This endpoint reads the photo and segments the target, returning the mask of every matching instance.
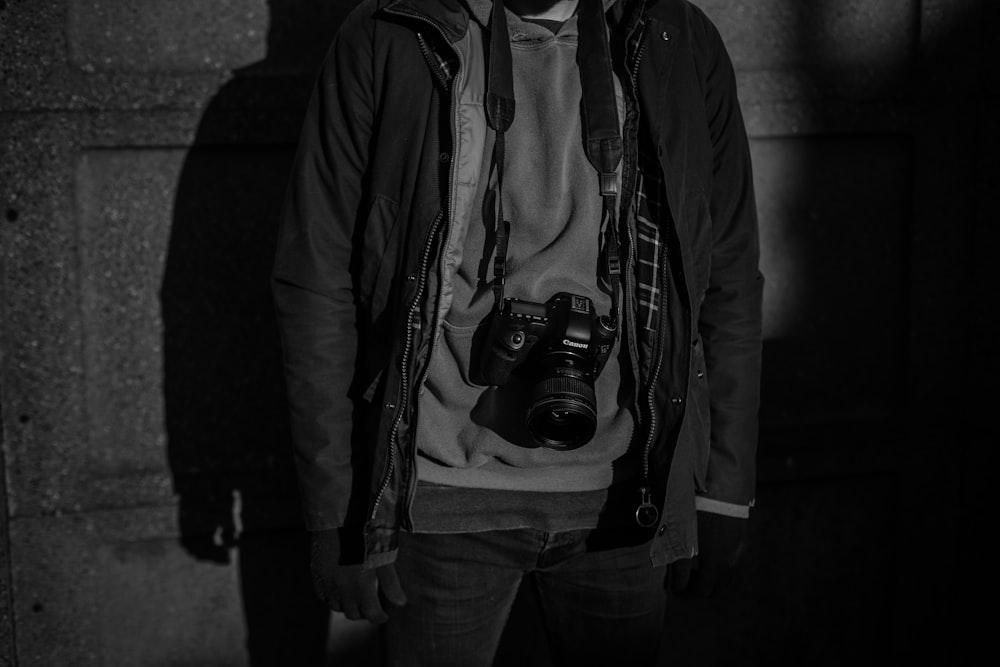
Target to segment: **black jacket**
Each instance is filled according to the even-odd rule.
[[[456,83],[483,74],[463,71],[463,50],[479,47],[480,30],[459,0],[366,0],[348,17],[335,38],[309,106],[284,212],[274,273],[274,295],[283,342],[287,385],[306,522],[311,531],[344,527],[364,535],[365,566],[374,567],[394,559],[397,530],[409,526],[409,505],[415,486],[416,398],[440,322],[438,254],[454,220],[449,202],[464,141],[454,123]],[[758,270],[758,235],[748,146],[730,60],[715,28],[699,10],[684,0],[647,0],[644,7],[622,0],[608,14],[616,71],[626,91],[625,156],[621,177],[625,213],[636,186],[639,142],[657,159],[670,212],[662,223],[669,253],[663,253],[664,299],[656,342],[635,356],[639,422],[633,446],[641,450],[660,521],[653,531],[651,557],[659,565],[696,552],[695,506],[738,515],[753,503],[760,363],[762,278]],[[626,214],[627,238],[634,238],[634,221]],[[628,275],[636,248],[626,250]],[[635,300],[627,290],[624,306]]]

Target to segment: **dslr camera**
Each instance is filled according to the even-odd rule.
[[[504,386],[515,372],[527,378],[531,384],[526,420],[527,429],[539,445],[557,450],[575,449],[589,442],[596,431],[597,417],[594,383],[610,355],[617,333],[617,323],[607,315],[597,316],[590,298],[561,291],[542,304],[507,297],[494,315],[480,358],[480,373],[487,384]]]

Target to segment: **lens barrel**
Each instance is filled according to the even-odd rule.
[[[582,446],[591,440],[596,431],[597,420],[595,392],[593,382],[586,374],[569,366],[553,366],[533,387],[526,422],[528,430],[539,444],[550,449],[569,450]]]

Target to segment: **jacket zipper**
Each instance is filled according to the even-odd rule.
[[[625,264],[625,282],[626,292],[624,300],[627,305],[625,310],[629,329],[628,341],[632,358],[636,360],[633,367],[637,382],[641,376],[638,361],[638,349],[636,339],[636,329],[635,312],[631,306],[632,300],[631,296],[636,291],[634,270],[635,262],[636,243],[632,228],[632,219],[635,215],[634,211],[625,209],[625,229],[628,241],[628,252]],[[636,81],[635,72],[637,65],[629,72],[632,85],[632,97],[637,98],[631,103],[635,105],[636,117],[633,122],[637,124],[639,111],[636,90]],[[638,395],[635,400],[636,414],[640,416]],[[634,209],[635,193],[628,205]],[[636,426],[641,428],[641,422]],[[634,182],[632,186],[634,192]]]
[[[407,322],[407,337],[402,356],[400,373],[401,397],[389,436],[389,458],[385,474],[378,493],[373,504],[370,519],[374,520],[385,492],[391,480],[395,465],[395,444],[401,419],[409,408],[408,364],[413,342],[414,316],[420,304],[426,284],[429,267],[430,252],[438,235],[437,229],[444,219],[445,225],[441,239],[446,239],[449,228],[451,197],[446,204],[450,211],[446,218],[444,211],[440,211],[435,219],[422,255],[419,273],[419,282],[416,294],[409,311]],[[434,76],[447,91],[448,84],[436,63],[423,35],[417,32],[418,45]],[[386,13],[415,19],[434,28],[447,44],[447,39],[444,29],[434,21],[417,13],[396,8],[385,8]],[[421,386],[426,377],[439,323],[439,313],[435,306],[427,359],[415,386]],[[448,115],[452,114],[452,95],[449,95],[449,104]],[[450,192],[450,182],[445,192]]]
[[[374,520],[380,503],[391,479],[395,466],[395,442],[398,432],[399,425],[408,405],[408,367],[415,329],[419,328],[419,323],[413,319],[419,306],[427,280],[429,257],[437,233],[437,229],[443,217],[443,213],[439,212],[432,225],[428,239],[423,250],[419,272],[419,281],[416,292],[408,313],[407,322],[407,332],[400,371],[400,380],[401,386],[400,403],[397,409],[389,436],[389,456],[385,474],[374,503],[370,518]]]
[[[667,244],[664,240],[660,254],[660,263],[662,268],[659,281],[660,297],[657,307],[658,322],[656,338],[654,342],[653,359],[654,363],[653,370],[648,387],[647,400],[647,406],[649,410],[649,427],[643,455],[643,474],[644,486],[649,484],[649,457],[654,438],[656,422],[655,399],[655,385],[661,370],[662,362],[663,333],[662,333],[667,305],[666,286],[666,270]]]
[[[639,25],[639,47],[634,56],[632,67],[629,73],[631,79],[633,96],[635,96],[636,116],[633,122],[639,123],[639,113],[637,93],[637,78],[638,70],[644,50],[645,20],[642,20]],[[629,252],[626,261],[626,286],[634,293],[636,288],[634,281],[634,272],[636,245],[631,223],[625,225],[629,243]],[[627,310],[629,315],[631,332],[633,332],[631,338],[632,347],[631,351],[634,357],[638,360],[638,350],[635,344],[635,319],[634,312],[630,306]],[[638,155],[636,155],[636,171],[638,171]],[[633,192],[632,202],[636,201],[636,193]],[[635,402],[638,414],[638,397]]]
[[[649,474],[651,449],[656,428],[655,393],[655,384],[658,378],[662,353],[662,321],[661,321],[654,344],[653,355],[653,371],[649,380],[646,406],[648,414],[648,421],[646,427],[646,437],[642,452],[642,478],[639,489],[640,500],[635,513],[636,522],[642,527],[649,528],[656,524],[659,518],[659,512],[652,502],[651,484]],[[637,78],[639,69],[645,49],[645,35],[647,27],[647,18],[642,18],[638,27],[638,47],[633,57],[630,72],[633,93],[637,95],[638,87]],[[630,248],[628,262],[629,284],[634,280],[634,261],[635,245],[631,225],[627,225]],[[658,313],[662,316],[664,303],[660,302]],[[638,409],[640,399],[636,397],[637,413],[642,414]],[[664,256],[661,252],[661,265]],[[640,168],[637,162],[636,171]],[[635,193],[633,200],[639,195]],[[660,295],[664,293],[661,287]]]
[[[444,226],[439,239],[438,264],[438,276],[444,276],[445,253],[452,220],[454,219],[453,202],[451,191],[455,171],[454,152],[455,138],[459,134],[455,119],[454,102],[455,104],[453,87],[448,96],[447,117],[453,121],[452,134],[452,157],[448,168],[449,178],[444,190],[447,194],[445,205],[447,212],[443,221]],[[441,285],[439,281],[439,293],[435,302],[426,359],[414,386],[416,393],[420,391],[426,379],[435,349],[438,335],[441,325],[440,321],[441,313],[439,306]],[[418,41],[429,64],[441,81],[444,91],[448,92],[450,84],[454,82],[457,75],[448,80],[440,71],[440,67],[422,35],[418,33]],[[410,509],[416,489],[415,482],[410,488],[403,502],[404,525],[408,528],[413,528],[410,524]],[[432,26],[447,44],[447,38],[443,29],[431,19],[411,14],[415,18],[423,21]],[[458,71],[462,71],[461,55],[455,50],[451,50],[458,64]],[[416,430],[412,436],[415,447]]]
[[[448,90],[448,82],[443,72],[442,72],[440,63],[436,61],[435,57],[427,44],[426,39],[421,31],[416,33],[420,50],[431,71],[441,86],[443,90]]]

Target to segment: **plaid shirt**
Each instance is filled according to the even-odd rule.
[[[654,333],[658,323],[658,307],[659,295],[663,287],[663,278],[660,274],[668,269],[666,264],[660,264],[666,241],[662,227],[665,221],[665,184],[655,159],[648,156],[640,156],[640,167],[637,178],[635,199],[637,236],[636,259],[636,275],[639,333],[645,337]]]

